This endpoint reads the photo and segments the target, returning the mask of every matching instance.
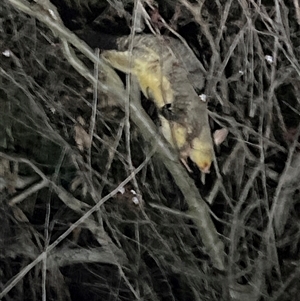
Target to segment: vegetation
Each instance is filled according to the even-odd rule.
[[[300,8],[297,0],[234,1],[230,0],[196,1],[189,0],[167,1],[112,0],[108,1],[58,0],[48,1],[2,0],[0,6],[0,247],[0,300],[243,300],[247,301],[278,300],[298,300],[299,289],[300,203],[299,195],[300,161],[299,153],[300,25]],[[186,41],[204,68],[204,84],[200,78],[197,93],[207,95],[212,133],[224,127],[229,131],[227,142],[215,148],[216,158],[210,174],[206,175],[204,183],[198,168],[189,162],[192,172],[188,173],[180,163],[177,154],[159,134],[157,112],[152,103],[140,95],[138,87],[131,78],[115,71],[102,60],[100,52],[89,47],[100,46],[101,36],[112,35],[119,36],[142,33],[169,36]],[[91,34],[92,30],[99,33],[98,37]]]

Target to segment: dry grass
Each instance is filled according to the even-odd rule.
[[[45,0],[40,7],[17,0],[3,0],[0,5],[0,215],[0,299],[7,300],[249,300],[298,300],[299,274],[300,208],[299,196],[300,170],[299,145],[300,45],[299,8],[296,1],[185,1],[162,1],[157,11],[148,0],[143,3],[128,1],[83,1],[66,1],[57,11]],[[201,184],[197,170],[186,183],[192,192],[195,187],[210,206],[212,218],[225,246],[225,271],[221,272],[214,268],[198,226],[192,221],[187,204],[188,192],[182,193],[180,178],[174,178],[164,165],[166,158],[174,159],[174,155],[165,144],[156,145],[159,135],[149,118],[141,110],[134,115],[127,99],[140,97],[134,84],[129,94],[117,74],[98,60],[99,54],[82,45],[66,31],[56,14],[71,28],[84,25],[97,15],[98,28],[122,33],[127,30],[169,34],[185,39],[204,67],[206,82],[203,92],[208,96],[213,130],[226,126],[230,133],[227,142],[217,150],[217,161],[205,184]],[[142,100],[143,106],[155,121],[150,103]]]

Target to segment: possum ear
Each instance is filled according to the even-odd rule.
[[[222,144],[225,140],[226,139],[228,134],[228,130],[225,128],[221,128],[223,129],[216,130],[213,135],[213,139],[216,146],[217,144],[217,146]]]

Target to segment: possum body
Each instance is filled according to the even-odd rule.
[[[208,119],[207,104],[201,100],[195,91],[190,80],[186,61],[191,63],[195,59],[195,65],[197,65],[197,58],[182,59],[184,55],[183,51],[179,51],[182,44],[174,39],[158,37],[151,35],[141,35],[133,38],[131,51],[129,50],[131,39],[127,38],[119,38],[117,42],[118,50],[111,50],[102,52],[102,58],[106,61],[113,67],[125,73],[134,75],[137,79],[143,94],[154,102],[158,110],[161,123],[161,131],[170,144],[179,151],[181,159],[186,160],[188,156],[199,168],[203,173],[208,173],[214,156],[213,143],[211,136]],[[199,77],[200,85],[201,81]]]

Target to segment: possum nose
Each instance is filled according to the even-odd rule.
[[[202,172],[207,174],[211,172],[210,171],[211,163],[205,162],[200,168],[200,169]]]

